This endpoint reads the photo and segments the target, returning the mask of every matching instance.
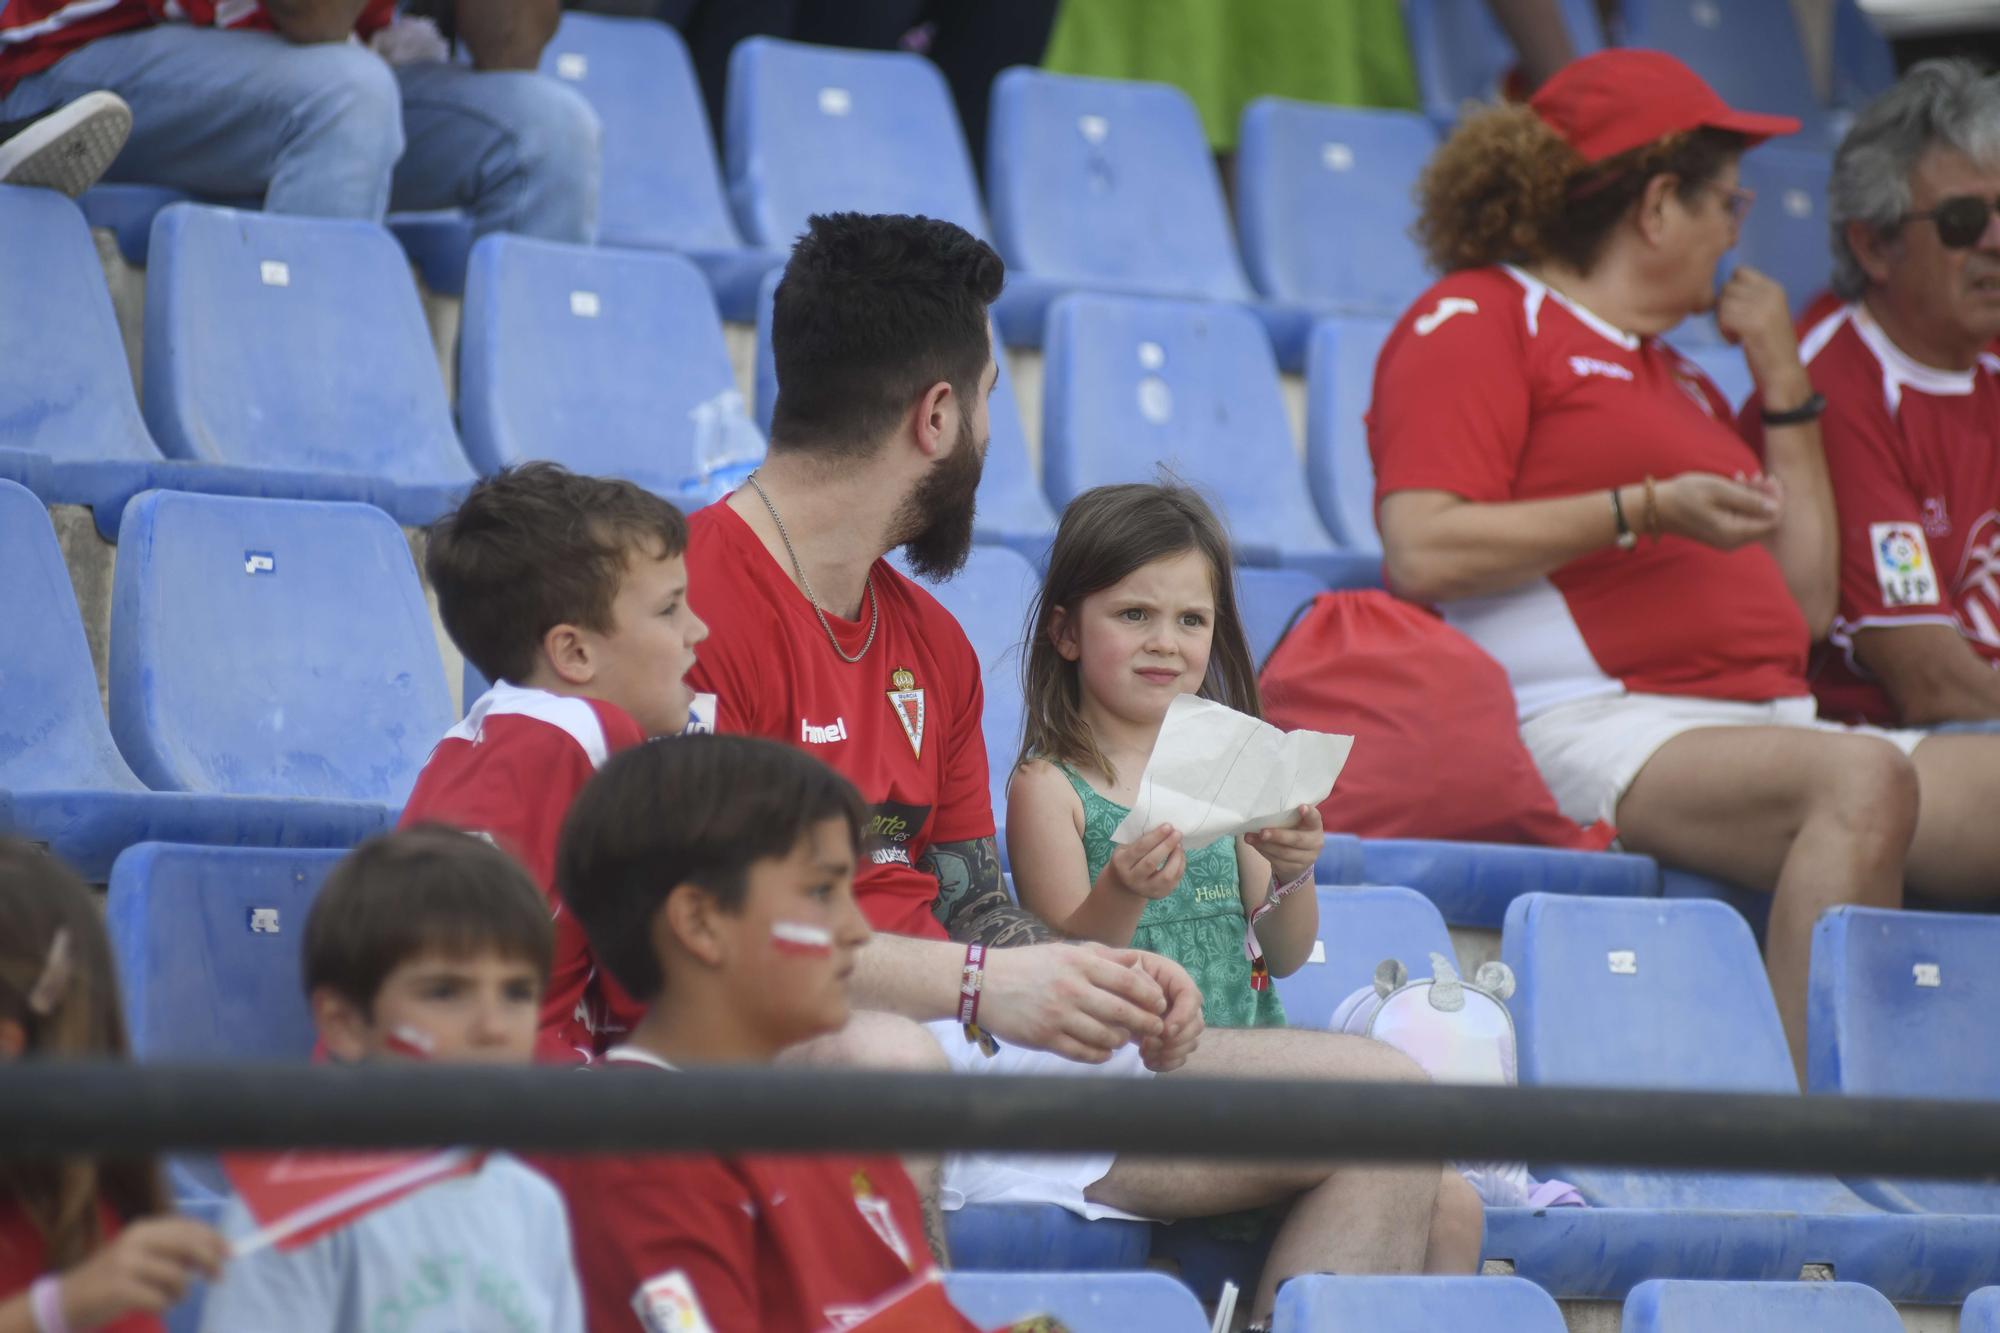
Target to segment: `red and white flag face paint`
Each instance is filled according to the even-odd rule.
[[[487,1155],[483,1151],[451,1149],[385,1153],[343,1152],[223,1153],[221,1167],[261,1229],[234,1242],[234,1254],[241,1256],[272,1245],[287,1251],[297,1249],[372,1212],[437,1182],[477,1173]]]
[[[778,952],[794,956],[824,958],[831,955],[833,946],[832,933],[821,927],[801,922],[779,921],[771,926],[772,943]]]

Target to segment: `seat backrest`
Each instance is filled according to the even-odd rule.
[[[1307,1275],[1292,1279],[1280,1288],[1272,1325],[1273,1333],[1308,1333],[1313,1330],[1365,1329],[1372,1333],[1425,1333],[1448,1328],[1478,1329],[1485,1333],[1563,1333],[1565,1326],[1560,1309],[1546,1291],[1521,1277],[1388,1277]]]
[[[1342,1000],[1358,988],[1371,984],[1377,965],[1390,958],[1400,960],[1414,977],[1433,975],[1427,961],[1433,951],[1451,959],[1455,956],[1448,929],[1436,906],[1412,889],[1388,886],[1319,887],[1320,936],[1311,958],[1292,976],[1274,980],[1290,1026],[1326,1028]]]
[[[1376,362],[1394,321],[1363,317],[1337,317],[1318,321],[1309,342],[1307,362],[1307,468],[1310,491],[1320,515],[1343,548],[1360,551],[1381,550],[1375,519],[1375,476],[1368,447],[1366,417],[1372,398]]]
[[[356,800],[400,806],[433,745],[455,721],[434,631],[407,542],[394,521],[372,506],[326,502],[261,500],[152,491],[131,500],[114,581],[110,680],[112,732],[136,773],[154,789]]]
[[[1420,251],[1408,232],[1416,217],[1414,192],[1419,172],[1438,142],[1431,124],[1414,112],[1328,106],[1266,97],[1251,103],[1243,113],[1237,168],[1237,209],[1244,256],[1253,284],[1265,295],[1285,301],[1392,316],[1397,315],[1433,281]]]
[[[1623,1311],[1623,1333],[1709,1333],[1722,1329],[1756,1329],[1760,1333],[1898,1333],[1905,1326],[1894,1305],[1872,1288],[1855,1282],[1733,1282],[1654,1279],[1640,1283],[1628,1294]]]
[[[726,199],[699,83],[685,42],[675,29],[655,19],[616,17],[567,9],[541,57],[540,72],[568,83],[592,105],[602,126],[602,170],[599,206],[599,238],[608,245],[648,245],[693,251],[728,251],[742,245]]]
[[[1320,593],[1327,590],[1324,582],[1310,572],[1293,569],[1270,569],[1239,567],[1236,571],[1239,596],[1237,600],[1253,663],[1261,666],[1275,648],[1297,614]]]
[[[1827,193],[1832,163],[1828,153],[1784,145],[1765,145],[1745,155],[1741,163],[1741,185],[1756,192],[1757,199],[1744,220],[1734,257],[1777,280],[1785,289],[1795,318],[1830,287],[1832,262],[1827,214]]]
[[[953,1304],[979,1327],[1004,1328],[1036,1315],[1050,1316],[1075,1333],[1121,1333],[1141,1327],[1151,1333],[1205,1333],[1210,1326],[1198,1299],[1188,1288],[1163,1272],[1134,1271],[1091,1273],[1036,1272],[1029,1273],[955,1272],[946,1275],[946,1289]]]
[[[58,461],[117,459],[158,462],[161,457],[141,417],[113,307],[88,226],[76,205],[53,190],[0,185],[0,290],[13,317],[0,319],[0,447],[40,452]]]
[[[459,409],[467,453],[482,474],[532,459],[551,459],[581,473],[623,477],[665,494],[692,484],[700,469],[698,443],[704,431],[722,431],[724,416],[744,413],[716,308],[700,269],[672,254],[569,245],[495,233],[476,243],[468,268],[459,357]]]
[[[948,86],[936,66],[914,53],[854,51],[759,37],[738,42],[730,55],[726,101],[726,163],[729,194],[744,233],[753,244],[788,250],[814,213],[845,212],[916,214],[950,221],[983,238],[988,230],[970,155]]]
[[[1021,743],[1024,712],[1021,678],[1024,664],[1022,640],[1027,628],[1025,622],[1039,587],[1038,571],[1025,557],[1004,546],[976,546],[963,569],[946,582],[924,585],[954,617],[967,635],[982,665],[984,696],[982,727],[989,760],[989,777],[996,819],[1003,808],[1011,768]]]
[[[1988,1286],[1972,1292],[1966,1299],[1960,1314],[1960,1333],[2000,1333],[2000,1287]]]
[[[1234,305],[1075,294],[1059,299],[1051,309],[1045,353],[1043,457],[1045,489],[1058,509],[1081,491],[1101,484],[1155,480],[1162,465],[1206,492],[1239,538],[1301,551],[1333,548],[1303,488],[1271,346],[1261,325],[1248,309]]]
[[[1855,0],[1834,0],[1834,24],[1832,44],[1832,102],[1838,106],[1858,109],[1893,85],[1898,77],[1893,49]]]
[[[1959,1097],[2000,1101],[2000,1044],[1991,1039],[1993,1015],[2000,1006],[2000,976],[1993,963],[2000,955],[2000,917],[1842,906],[1824,913],[1814,929],[1809,995],[1808,1090],[1866,1096]]]
[[[0,619],[0,790],[143,789],[114,745],[96,685],[96,674],[64,557],[48,513],[39,498],[12,482],[0,480]],[[7,246],[0,246],[0,264],[4,264]],[[0,325],[28,322],[15,318]]]
[[[390,232],[375,224],[176,204],[156,216],[149,258],[145,320],[144,408],[155,438],[170,457],[288,470],[359,475],[401,484],[451,483],[472,476],[451,424],[444,388],[408,260]]]
[[[1680,59],[1710,84],[1728,105],[1749,111],[1798,117],[1803,123],[1801,139],[1826,147],[1826,115],[1813,87],[1802,43],[1790,5],[1732,0],[1620,0],[1620,46],[1663,50]]]
[[[1238,257],[1215,164],[1193,103],[1184,92],[1169,85],[1076,77],[1019,67],[1003,72],[993,84],[987,174],[996,243],[1008,265],[1036,278],[1081,286],[1215,300],[1246,300],[1251,292]]]
[[[1404,19],[1424,113],[1436,125],[1445,126],[1457,121],[1463,102],[1492,102],[1518,57],[1485,0],[1404,0]],[[1593,0],[1559,0],[1574,52],[1580,56],[1600,50],[1604,42]]]
[[[105,916],[121,980],[126,1022],[134,1053],[139,1059],[175,1061],[306,1060],[314,1045],[314,1027],[301,985],[301,943],[309,909],[327,873],[346,855],[343,851],[191,846],[142,842],[119,854],[110,875]]]

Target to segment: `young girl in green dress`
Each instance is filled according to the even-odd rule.
[[[1254,667],[1238,614],[1227,537],[1209,506],[1193,491],[1177,485],[1130,484],[1095,488],[1072,500],[1062,518],[1031,624],[1024,668],[1026,715],[1022,752],[1009,786],[1006,835],[1015,889],[1022,905],[1073,936],[1161,953],[1185,966],[1202,990],[1206,1023],[1226,1027],[1282,1026],[1284,1013],[1266,975],[1287,976],[1305,962],[1318,932],[1318,906],[1311,873],[1324,837],[1319,813],[1302,806],[1292,824],[1188,849],[1175,829],[1161,824],[1121,848],[1111,842],[1112,831],[1126,818],[1170,703],[1189,692],[1255,716],[1260,710]]]

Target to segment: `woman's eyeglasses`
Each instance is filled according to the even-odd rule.
[[[1729,186],[1716,182],[1708,182],[1707,188],[1714,190],[1722,195],[1725,207],[1733,222],[1742,223],[1755,200],[1755,191],[1747,188]]]
[[[1996,207],[2000,207],[2000,199],[1993,200],[1969,195],[1947,198],[1930,210],[1907,214],[1905,220],[1929,220],[1935,224],[1941,244],[1950,249],[1965,249],[1976,245],[1985,233]]]

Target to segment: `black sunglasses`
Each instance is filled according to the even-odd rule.
[[[1978,196],[1949,197],[1930,210],[1906,214],[1906,220],[1928,219],[1936,225],[1940,241],[1946,248],[1963,249],[1974,246],[1984,234],[1996,208],[2000,208],[2000,199],[1991,200]]]

